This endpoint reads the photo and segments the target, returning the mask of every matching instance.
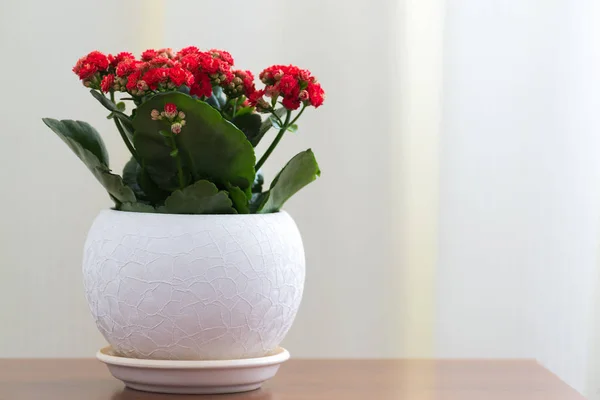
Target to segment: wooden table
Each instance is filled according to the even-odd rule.
[[[162,399],[275,400],[462,400],[583,400],[582,396],[534,361],[512,360],[437,361],[433,360],[291,360],[283,365],[277,375],[260,390],[234,395],[197,396],[152,394],[126,389],[121,382],[113,378],[103,364],[93,359],[27,360],[0,360],[0,400],[158,400]]]

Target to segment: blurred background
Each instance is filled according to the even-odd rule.
[[[600,183],[600,4],[594,0],[480,0],[278,1],[106,0],[102,2],[5,0],[0,3],[0,43],[2,86],[0,115],[3,127],[0,168],[1,195],[0,200],[0,357],[91,357],[105,342],[97,331],[84,298],[81,273],[82,246],[94,216],[112,203],[84,166],[41,121],[42,116],[86,120],[104,134],[114,170],[120,171],[128,156],[111,122],[70,70],[78,58],[92,50],[140,52],[148,48],[197,46],[230,50],[238,67],[258,72],[271,64],[296,64],[312,70],[328,93],[324,107],[304,113],[298,133],[287,135],[265,167],[267,182],[298,150],[313,148],[323,175],[285,205],[303,234],[307,258],[307,280],[302,308],[284,344],[295,357],[344,357],[534,358],[591,399],[600,399],[600,306],[598,295]]]

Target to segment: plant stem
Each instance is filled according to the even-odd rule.
[[[237,106],[238,100],[237,97],[235,100],[234,98],[233,104],[232,119],[235,118],[237,110]]]
[[[287,110],[286,120],[274,140],[255,166],[255,171],[258,171],[260,168],[268,158],[278,144],[287,129],[291,116],[291,111]]]
[[[177,152],[174,158],[176,159],[177,166],[178,172],[178,178],[180,189],[182,189],[185,187],[182,166],[181,157],[179,153],[175,139],[175,135],[171,133],[170,137],[171,147],[174,152]]]
[[[113,118],[113,119],[122,139],[125,143],[128,149],[134,158],[138,163],[141,167],[142,164],[141,164],[136,151],[131,142],[127,136],[120,122],[117,118]]]
[[[299,118],[302,114],[304,110],[305,110],[307,106],[305,105],[303,105],[303,107],[299,113],[296,116],[290,123],[289,125],[293,125]]]
[[[138,163],[140,165],[141,165],[140,161],[137,155],[137,153],[131,142],[127,136],[122,126],[120,121],[116,118],[114,117],[112,118],[122,139],[126,145],[126,146],[134,158]],[[114,104],[115,102],[114,92],[112,89],[110,92],[110,99]]]
[[[280,118],[275,111],[275,110],[273,107],[270,111],[273,117],[274,116],[278,122],[280,126],[282,126],[284,125]]]

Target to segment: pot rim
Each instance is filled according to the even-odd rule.
[[[112,207],[110,208],[102,208],[99,213],[104,213],[116,215],[117,214],[134,214],[142,216],[155,216],[160,217],[193,218],[201,217],[204,218],[210,217],[229,218],[248,218],[265,217],[283,215],[290,215],[284,210],[280,210],[276,212],[269,213],[237,214],[185,214],[167,213],[145,212],[139,212],[118,210]]]

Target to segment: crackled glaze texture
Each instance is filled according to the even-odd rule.
[[[83,270],[86,296],[99,330],[118,353],[126,357],[157,359],[234,359],[263,356],[277,348],[292,324],[301,301],[305,275],[305,260],[301,236],[292,218],[285,212],[260,215],[171,215],[104,210],[98,215],[89,232],[84,249]]]

